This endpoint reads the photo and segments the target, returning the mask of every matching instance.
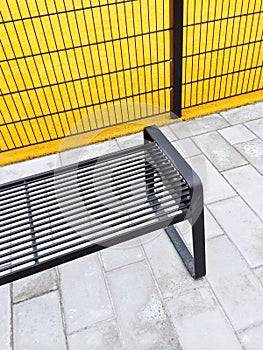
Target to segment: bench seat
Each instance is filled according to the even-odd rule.
[[[1,185],[0,190],[1,227],[0,240],[0,285],[5,284],[58,265],[159,229],[164,228],[192,276],[197,279],[205,274],[204,230],[202,186],[198,177],[156,126],[144,129],[144,144],[106,155]],[[187,219],[192,224],[194,256],[191,255],[173,225]]]

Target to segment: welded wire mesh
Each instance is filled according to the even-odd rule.
[[[61,138],[69,134],[76,134],[158,114],[170,109],[169,96],[170,86],[169,9],[169,0],[120,0],[80,1],[65,0],[34,2],[26,0],[4,0],[2,5],[1,24],[1,72],[2,76],[1,93],[1,133],[4,139],[3,150]]]
[[[185,111],[192,107],[263,89],[262,67],[263,47],[263,4],[261,0],[77,0],[36,1],[22,0],[2,0],[0,18],[0,79],[1,83],[0,108],[0,135],[2,152],[82,133],[153,116],[161,116],[171,110],[179,114],[181,108]],[[180,33],[183,29],[183,50],[180,58]],[[180,10],[183,4],[183,28]],[[181,62],[183,67],[181,82],[180,69]]]
[[[184,26],[183,67],[182,108],[188,108],[263,89],[263,78],[262,74],[263,60],[263,2],[259,0],[236,0],[232,1],[218,0],[184,0]]]

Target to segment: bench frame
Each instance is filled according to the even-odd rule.
[[[190,190],[190,200],[189,209],[181,213],[175,213],[174,218],[168,218],[162,221],[157,222],[150,229],[146,222],[144,226],[136,229],[128,234],[121,234],[115,237],[107,238],[99,244],[94,243],[89,246],[80,248],[46,261],[39,263],[37,254],[35,257],[35,264],[30,267],[22,268],[17,271],[11,271],[0,278],[0,285],[5,284],[36,273],[59,265],[101,250],[145,234],[158,229],[164,228],[172,243],[179,254],[192,277],[196,279],[204,276],[206,272],[205,253],[203,188],[200,179],[183,158],[157,127],[151,126],[144,129],[144,141],[145,145],[152,143],[157,144],[166,157],[183,178],[184,184],[187,183]],[[193,256],[190,252],[177,231],[173,225],[184,220],[188,220],[192,227],[193,249]],[[158,203],[158,199],[155,193],[153,177],[149,176],[150,172],[145,171],[146,191],[146,195],[153,211],[157,211]],[[24,183],[27,192],[26,180],[35,180],[55,176],[55,171],[49,171],[5,184],[0,186],[0,189],[11,188]],[[119,156],[125,154],[126,150],[104,155],[105,159],[116,159],[117,162]],[[74,169],[79,164],[75,164],[55,170],[57,171]],[[95,164],[97,160],[97,158],[78,163]],[[34,242],[34,233],[32,230],[32,242]],[[183,203],[182,196],[179,203]],[[28,208],[30,216],[30,204]],[[31,220],[33,227],[33,218]],[[136,146],[131,149],[136,149]]]
[[[193,255],[192,255],[176,229],[173,222],[166,227],[165,230],[177,251],[181,257],[186,267],[193,278],[196,279],[203,277],[206,273],[205,244],[204,219],[203,187],[200,178],[193,170],[180,154],[160,131],[157,127],[149,127],[144,129],[144,137],[145,143],[150,142],[156,142],[165,153],[175,167],[187,182],[191,190],[191,204],[186,216],[181,219],[180,221],[188,220],[191,225],[192,229]]]

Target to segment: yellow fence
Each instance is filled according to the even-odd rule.
[[[147,118],[146,123],[163,124],[169,122],[170,98],[171,81],[170,76],[170,37],[172,30],[170,8],[172,0],[59,0],[53,1],[1,0],[0,34],[1,40],[0,56],[1,78],[0,114],[1,164],[54,152],[59,149],[63,137],[117,125],[127,122]],[[182,105],[184,118],[194,117],[262,99],[263,80],[262,75],[262,57],[263,5],[261,0],[184,0]],[[106,131],[92,141],[132,131],[128,126],[121,131],[117,127]],[[86,143],[84,137],[75,136],[75,145]]]
[[[185,4],[184,19],[185,26],[184,31],[184,51],[183,70],[184,74],[183,85],[183,101],[184,115],[188,117],[216,111],[263,99],[263,78],[262,74],[263,54],[262,42],[263,38],[263,3],[259,0],[216,0],[194,1],[187,0]],[[250,94],[255,91],[259,92]]]

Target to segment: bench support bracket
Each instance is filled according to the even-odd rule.
[[[186,267],[194,279],[202,278],[206,273],[205,248],[204,215],[203,186],[198,176],[166,138],[157,127],[152,126],[144,129],[144,142],[156,142],[174,165],[176,169],[180,172],[191,188],[191,205],[186,215],[179,221],[188,220],[192,228],[193,254],[192,255],[177,231],[173,224],[179,222],[176,218],[165,229],[165,230],[174,246],[181,257]],[[148,191],[148,195],[152,197],[152,206],[154,211],[157,211],[156,204],[159,200],[155,194],[153,179],[146,175],[146,183]],[[150,182],[152,186],[148,186]]]
[[[192,225],[192,229],[193,249],[194,255],[192,255],[179,234],[174,225],[169,225],[165,230],[172,243],[181,257],[186,267],[193,278],[196,279],[200,278],[204,276],[206,272],[205,265],[205,250],[204,227],[204,215],[202,210],[196,222]]]

